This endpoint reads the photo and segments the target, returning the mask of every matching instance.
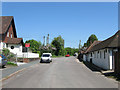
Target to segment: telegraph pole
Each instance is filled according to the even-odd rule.
[[[49,35],[48,33],[47,40],[47,44],[46,44],[48,47],[49,43]]]
[[[81,48],[81,39],[79,42],[79,51]]]
[[[45,35],[43,38],[43,46],[45,46]]]

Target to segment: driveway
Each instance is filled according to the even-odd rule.
[[[60,58],[54,58],[52,63],[41,63],[35,64],[31,67],[19,73],[8,79],[4,81],[3,82],[3,87],[6,88],[117,88],[118,86],[117,82],[114,81],[114,80],[107,78],[99,73],[95,72],[93,72],[90,70],[83,64],[77,61],[75,57],[62,57]]]

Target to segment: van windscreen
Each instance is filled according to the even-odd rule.
[[[51,55],[47,54],[43,54],[43,57],[49,57]]]

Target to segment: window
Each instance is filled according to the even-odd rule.
[[[11,46],[11,49],[14,49],[14,46]]]
[[[99,50],[98,53],[99,55]]]
[[[7,37],[9,37],[9,31],[7,34]]]
[[[12,37],[12,32],[11,34],[11,39]]]
[[[92,58],[92,54],[91,52],[91,56]]]
[[[8,48],[8,44],[6,44],[7,49]]]
[[[99,55],[99,50],[97,53],[97,59]]]
[[[5,43],[3,43],[3,48],[5,48]]]
[[[107,49],[105,51],[107,54]]]

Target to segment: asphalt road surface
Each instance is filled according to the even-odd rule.
[[[54,58],[52,63],[49,64],[43,63],[42,64],[38,62],[38,63],[27,69],[15,75],[8,79],[3,82],[3,88],[117,88],[118,86],[117,82],[114,81],[114,80],[107,78],[99,73],[94,72],[90,70],[84,65],[83,64],[78,62],[75,57],[63,57],[59,58]]]

